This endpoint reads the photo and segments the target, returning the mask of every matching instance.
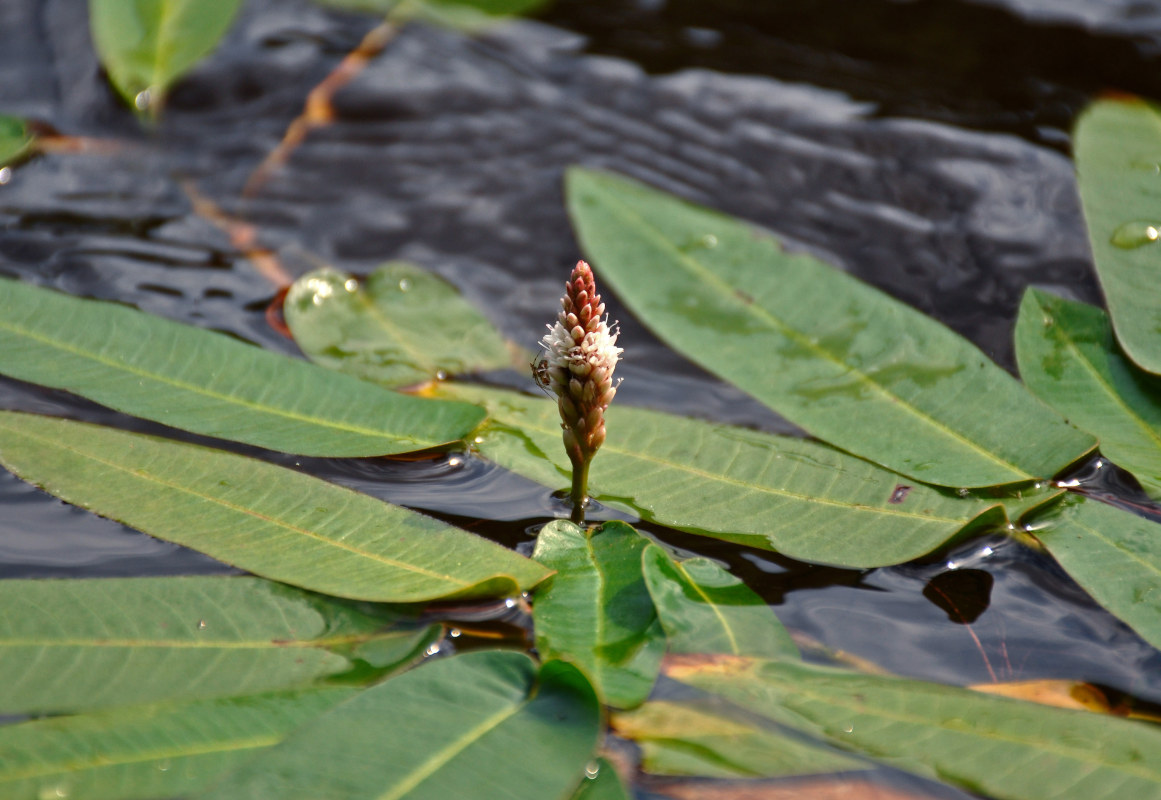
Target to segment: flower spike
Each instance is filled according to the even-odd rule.
[[[604,414],[616,392],[613,372],[623,350],[615,345],[619,332],[615,324],[610,329],[605,314],[605,308],[597,291],[591,267],[582,260],[573,269],[561,301],[562,310],[540,343],[546,352],[540,370],[548,389],[557,397],[562,423],[564,445],[573,467],[572,501],[574,522],[583,522],[589,464],[606,438]]]

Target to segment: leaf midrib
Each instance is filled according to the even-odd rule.
[[[97,363],[116,371],[120,371],[200,396],[207,397],[227,405],[234,405],[258,413],[316,426],[325,430],[338,431],[392,441],[402,441],[425,447],[429,447],[445,443],[416,437],[356,426],[344,421],[336,421],[295,412],[286,408],[264,405],[233,395],[220,393],[155,372],[150,372],[106,357],[95,351],[84,350],[25,328],[19,328],[0,319],[0,328],[19,337],[23,337],[82,359]]]
[[[719,607],[685,569],[683,564],[676,563],[677,567],[685,577],[689,584],[710,608],[718,619],[728,638],[734,655],[743,655],[731,627]]]
[[[0,633],[0,654],[7,648],[24,647],[73,647],[153,649],[157,648],[174,649],[247,650],[320,649],[396,638],[396,633],[373,633],[326,637],[315,639],[285,639],[268,638],[253,640],[203,640],[108,638],[90,638],[28,639],[5,638]]]
[[[1019,480],[1028,480],[1036,477],[977,444],[929,415],[873,380],[865,373],[837,359],[828,351],[806,337],[799,334],[757,303],[750,305],[742,305],[741,312],[755,317],[759,321],[766,321],[788,338],[844,371],[842,377],[849,375],[856,377],[856,382],[864,384],[888,400],[891,404],[899,406],[947,437],[982,456],[988,461],[1014,472]],[[614,194],[596,188],[592,190],[602,194],[608,202],[619,207],[628,216],[635,218],[655,243],[660,243],[662,249],[670,251],[678,262],[686,266],[688,271],[702,278],[718,290],[719,294],[732,303],[734,296],[732,289],[714,273],[672,243],[629,205],[618,200]]]
[[[258,512],[252,509],[163,480],[155,475],[130,469],[118,463],[103,460],[90,453],[80,451],[58,441],[8,427],[0,423],[0,428],[38,442],[52,448],[65,451],[122,473],[134,479],[145,481],[218,505],[230,511],[269,523],[286,530],[382,564],[464,587],[472,587],[473,583],[428,570],[413,564],[402,562],[352,546],[344,542],[326,537],[309,530]]]

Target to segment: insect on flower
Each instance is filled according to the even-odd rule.
[[[549,362],[547,352],[541,352],[530,364],[532,376],[537,385],[547,394],[551,395],[551,366]]]

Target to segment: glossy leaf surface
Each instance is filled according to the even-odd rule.
[[[546,658],[562,658],[579,665],[594,682],[603,699],[612,706],[627,708],[639,704],[646,698],[655,682],[666,642],[642,574],[642,553],[649,542],[631,527],[621,522],[608,522],[588,532],[571,522],[557,521],[540,530],[533,558],[557,572],[548,587],[537,591],[532,605],[537,650]]]
[[[851,567],[870,567],[906,562],[935,550],[963,530],[1002,523],[1005,518],[1000,500],[975,493],[965,499],[950,491],[929,487],[818,443],[615,405],[606,414],[608,438],[591,465],[589,493],[610,506],[624,508],[648,520],[694,533],[783,553],[800,560]],[[569,486],[569,462],[560,443],[559,415],[554,402],[509,391],[450,383],[439,390],[453,397],[485,404],[492,420],[482,429],[476,448],[494,462],[555,489]]]
[[[120,411],[198,433],[296,454],[322,456],[371,456],[425,449],[462,438],[483,419],[482,411],[473,407],[406,396],[298,360],[267,352],[223,335],[158,318],[118,305],[82,299],[0,278],[0,374],[72,392]]]
[[[1141,100],[1119,99],[1096,102],[1080,118],[1073,138],[1079,185],[1095,266],[1118,339],[1129,357],[1138,365],[1151,373],[1161,373],[1161,181],[1157,180],[1161,164],[1161,110]]]
[[[450,375],[509,366],[512,360],[505,343],[488,320],[458,294],[455,288],[430,272],[405,263],[390,263],[373,272],[362,286],[350,276],[332,269],[316,270],[298,279],[286,295],[285,317],[297,343],[313,362],[390,387],[408,386],[432,380],[442,373]]]
[[[651,545],[643,553],[643,570],[646,583],[667,639],[669,651],[677,653],[723,653],[735,655],[797,657],[798,649],[769,606],[739,579],[709,559],[696,557],[675,563],[659,546]]]
[[[223,781],[203,798],[261,800],[363,800],[447,800],[451,798],[505,798],[509,800],[550,800],[570,797],[596,747],[601,712],[591,686],[574,666],[550,661],[537,671],[530,657],[518,652],[489,650],[434,661],[370,689],[319,718]]]
[[[738,714],[731,717],[726,709],[705,701],[650,701],[634,711],[614,715],[612,727],[621,736],[637,742],[642,747],[642,769],[653,774],[732,778],[777,777],[825,773],[862,768],[866,765],[854,759],[781,733],[772,727],[766,728],[754,724]]]
[[[207,787],[225,773],[244,764],[258,752],[276,744],[295,728],[358,692],[353,688],[319,688],[181,703],[134,706],[83,715],[50,718],[0,727],[0,795],[9,800],[42,800],[59,797],[81,800],[138,800],[183,796]]]
[[[897,678],[864,675],[796,662],[719,657],[675,656],[665,671],[670,677],[725,697],[749,711],[824,739],[835,746],[884,760],[896,767],[964,787],[970,791],[1003,800],[1100,800],[1129,797],[1145,800],[1161,797],[1161,730],[1148,724],[1080,711],[1072,711],[986,695],[959,688]]]
[[[1154,497],[1161,497],[1161,379],[1137,368],[1118,348],[1107,314],[1101,309],[1031,289],[1023,297],[1015,337],[1021,376],[1031,390],[1079,426],[1099,437],[1101,453],[1132,473]]]
[[[348,670],[359,647],[380,640],[407,642],[420,640],[426,633],[406,627],[391,631],[396,614],[367,615],[343,603],[256,578],[242,577],[170,577],[158,578],[0,581],[0,713],[68,711],[182,698],[217,697],[301,686]]]
[[[98,55],[116,89],[130,106],[142,111],[157,107],[170,85],[213,51],[230,26],[242,1],[234,0],[89,0],[90,27]]]
[[[1026,520],[1036,536],[1071,576],[1100,604],[1127,624],[1155,647],[1161,648],[1161,525],[1118,508],[1070,493],[1062,503]]]
[[[593,762],[598,770],[594,777],[589,778],[586,769],[586,776],[573,796],[572,800],[631,800],[613,764],[605,758],[599,757]]]
[[[23,120],[15,117],[0,114],[0,168],[15,163],[28,154],[34,142],[34,137]]]
[[[953,488],[994,485],[1051,477],[1093,449],[1094,441],[1050,411],[969,342],[915,310],[806,254],[789,255],[774,237],[750,225],[613,175],[573,168],[568,175],[568,206],[583,247],[601,276],[642,321],[671,346],[706,369],[741,388],[820,439],[916,479]]]
[[[425,516],[295,471],[257,460],[198,446],[71,421],[0,411],[0,463],[20,477],[73,504],[263,576],[336,596],[383,602],[419,602],[438,598],[500,596],[531,587],[549,574],[543,567],[497,544]]]

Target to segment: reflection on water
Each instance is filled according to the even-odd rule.
[[[301,108],[303,97],[371,27],[374,21],[321,10],[305,2],[250,1],[222,50],[173,92],[161,127],[142,131],[101,79],[88,41],[83,0],[10,0],[0,7],[0,111],[36,117],[66,132],[119,142],[102,153],[45,156],[12,172],[0,190],[0,273],[84,296],[114,300],[292,354],[296,347],[267,324],[265,311],[276,290],[213,220],[194,212],[194,192],[255,226],[256,245],[297,275],[323,261],[360,274],[389,259],[410,259],[452,281],[511,338],[532,349],[577,252],[561,199],[561,171],[572,162],[613,169],[765,226],[952,326],[1012,369],[1011,330],[1022,289],[1030,282],[1092,303],[1098,300],[1069,162],[1058,149],[1072,114],[1094,89],[1108,85],[1160,96],[1161,15],[1138,3],[1053,4],[1023,0],[842,3],[561,2],[541,22],[516,24],[477,40],[423,27],[408,28],[336,98],[337,121],[313,134],[251,200],[241,189]],[[863,572],[809,566],[762,552],[643,526],[668,544],[720,559],[774,604],[785,623],[831,649],[849,651],[897,672],[956,683],[1041,676],[1083,678],[1161,699],[1160,656],[1089,600],[1047,558],[999,538],[929,563]],[[418,461],[268,458],[388,500],[427,511],[525,551],[538,524],[565,511],[551,492],[466,454],[447,453]],[[227,571],[206,558],[72,509],[7,476],[0,478],[0,577]],[[613,297],[605,298],[627,344],[620,401],[786,433],[794,428],[661,346]],[[57,414],[174,435],[61,394],[0,378],[0,407]],[[526,375],[497,378],[533,390]],[[593,518],[621,518],[595,508]],[[702,236],[690,248],[715,246]]]

